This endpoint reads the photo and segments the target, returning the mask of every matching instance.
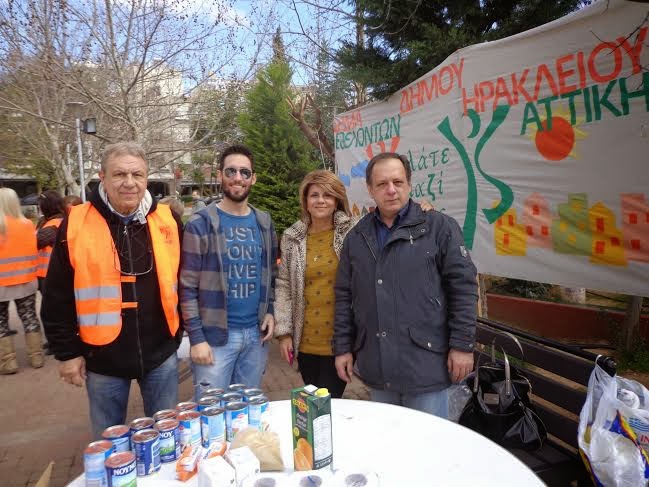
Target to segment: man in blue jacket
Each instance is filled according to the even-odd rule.
[[[187,222],[183,239],[180,277],[182,314],[191,345],[190,351],[196,396],[200,382],[207,382],[213,387],[224,388],[233,383],[243,383],[250,387],[259,387],[266,364],[268,349],[266,342],[273,336],[274,323],[273,314],[275,276],[277,272],[277,239],[270,215],[249,205],[248,196],[256,180],[253,154],[246,146],[234,145],[225,149],[219,157],[217,177],[222,187],[223,199],[197,211]]]
[[[456,221],[447,215],[433,211],[425,213],[409,197],[411,186],[411,167],[406,157],[393,153],[382,153],[370,160],[366,170],[367,189],[377,205],[376,211],[365,216],[347,235],[340,257],[335,288],[336,306],[334,344],[337,372],[341,378],[349,383],[354,372],[369,386],[372,400],[401,405],[444,417],[448,415],[448,388],[451,382],[458,382],[472,370],[477,300],[476,269],[464,245],[462,233]]]

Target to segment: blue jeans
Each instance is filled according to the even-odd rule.
[[[114,425],[125,424],[126,418],[131,379],[108,376],[95,373],[88,371],[86,381],[90,410],[90,416],[94,440],[101,439],[101,434],[105,428]],[[178,401],[178,363],[176,353],[174,353],[159,366],[151,371],[138,381],[143,400],[145,416],[150,417],[159,410],[175,408]]]
[[[402,394],[395,392],[374,389],[370,389],[370,393],[372,401],[398,405],[428,413],[429,413],[448,420],[448,389],[432,392],[416,394]]]
[[[242,383],[249,387],[260,387],[261,379],[266,365],[269,347],[266,343],[262,344],[259,327],[255,326],[241,329],[235,328],[228,329],[228,342],[222,346],[213,346],[212,350],[214,361],[213,365],[200,365],[192,363],[195,397],[199,400],[199,383],[208,382],[211,387],[225,388],[234,383]]]

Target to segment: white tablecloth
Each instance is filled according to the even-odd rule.
[[[366,401],[333,399],[332,407],[334,468],[352,472],[367,471],[377,472],[382,487],[419,486],[466,486],[531,487],[544,485],[537,476],[513,455],[489,440],[452,422],[410,409]],[[287,471],[293,471],[290,401],[271,402],[272,429],[279,434],[283,458]],[[196,477],[185,483],[173,479],[176,467],[172,464],[165,464],[157,474],[147,477],[138,477],[138,486],[195,487]],[[84,487],[83,474],[68,485],[75,487]]]

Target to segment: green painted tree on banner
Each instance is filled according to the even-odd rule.
[[[279,234],[299,218],[300,212],[298,193],[299,185],[305,174],[316,167],[317,161],[313,149],[304,136],[291,116],[287,100],[292,94],[291,80],[292,72],[285,56],[281,35],[277,31],[273,43],[274,54],[271,62],[258,74],[255,86],[246,95],[244,110],[239,117],[239,125],[244,135],[244,143],[253,151],[255,158],[257,181],[251,192],[250,203],[270,213]]]

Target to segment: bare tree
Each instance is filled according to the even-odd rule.
[[[235,58],[245,51],[241,34],[242,22],[229,4],[222,2],[200,4],[189,0],[128,1],[98,0],[61,2],[57,0],[4,1],[0,6],[0,108],[9,122],[13,113],[38,122],[40,130],[22,138],[31,153],[51,164],[60,187],[76,193],[77,188],[74,174],[67,163],[65,147],[70,143],[75,116],[95,116],[98,122],[98,136],[91,145],[93,155],[102,143],[128,139],[142,143],[150,158],[152,172],[170,170],[177,163],[187,163],[191,151],[204,146],[209,137],[197,137],[193,120],[205,113],[191,97],[198,87],[221,75]],[[253,60],[243,72],[250,76],[257,53],[253,53]],[[71,103],[83,104],[82,110],[72,114]],[[4,158],[16,160],[15,154],[3,153]]]

